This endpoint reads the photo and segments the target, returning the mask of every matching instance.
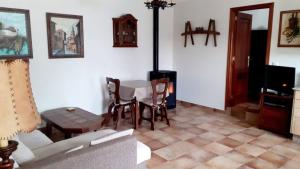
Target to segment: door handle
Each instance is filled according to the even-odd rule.
[[[250,56],[248,56],[248,59],[247,64],[249,68],[250,65]]]

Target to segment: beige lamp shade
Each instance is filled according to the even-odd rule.
[[[4,61],[0,61],[0,140],[8,140],[15,136],[18,132],[30,132],[34,130],[41,121],[40,116],[37,110],[32,93],[29,75],[29,60],[18,60]]]

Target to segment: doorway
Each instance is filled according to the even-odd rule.
[[[269,63],[272,29],[273,17],[274,3],[265,3],[267,4],[262,4],[247,6],[232,8],[230,10],[230,17],[229,40],[228,50],[227,71],[226,89],[225,108],[234,106],[240,104],[249,102],[258,104],[259,100],[259,96],[262,80],[263,82],[264,70],[264,66]],[[263,19],[262,14],[266,14],[267,21],[260,22],[266,24],[265,28],[260,28],[254,29],[255,25],[259,19]]]

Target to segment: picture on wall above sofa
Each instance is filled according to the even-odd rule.
[[[49,58],[84,58],[84,49],[83,28],[83,16],[73,15],[60,14],[50,13],[46,13],[47,22],[48,44]]]
[[[32,42],[31,38],[30,19],[29,11],[28,10],[8,8],[0,8],[0,59],[7,59],[28,58],[32,58]]]
[[[278,43],[279,48],[280,47],[300,47],[300,10],[292,10],[290,11],[282,11],[280,15],[279,38]]]

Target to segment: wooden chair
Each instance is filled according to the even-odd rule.
[[[129,100],[122,99],[120,96],[120,81],[119,79],[115,79],[108,77],[106,78],[107,84],[107,86],[109,94],[110,99],[109,104],[107,117],[103,120],[102,125],[102,126],[107,125],[110,121],[111,117],[113,117],[113,121],[116,121],[115,129],[117,129],[119,127],[121,118],[125,118],[125,113],[130,112],[131,114],[132,123],[134,124],[134,128],[136,127],[135,124],[136,103],[136,98],[133,98]],[[125,111],[128,106],[129,110],[130,111],[125,112]]]
[[[157,121],[157,117],[160,116],[161,118],[161,120],[162,122],[164,117],[166,120],[167,125],[171,126],[170,125],[167,113],[167,103],[166,99],[167,91],[169,83],[169,80],[165,78],[157,80],[152,80],[151,83],[153,92],[152,97],[153,98],[145,99],[146,100],[140,102],[140,115],[139,124],[141,124],[142,120],[146,120],[150,122],[151,124],[151,130],[154,130],[154,122]],[[143,116],[143,114],[145,107],[148,107],[150,110],[150,118],[147,118]],[[163,88],[162,90],[160,89]]]

